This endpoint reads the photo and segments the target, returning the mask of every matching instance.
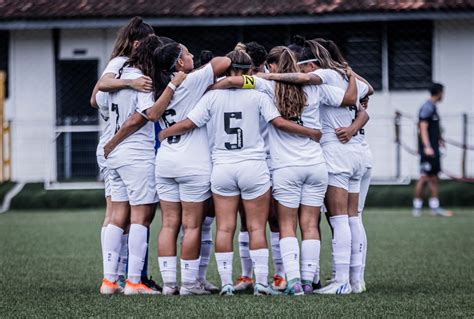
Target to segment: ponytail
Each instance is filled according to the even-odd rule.
[[[153,70],[152,77],[155,95],[155,99],[159,98],[166,87],[171,80],[173,73],[176,72],[176,64],[181,56],[182,52],[182,45],[176,43],[169,43],[163,46],[156,49],[153,54]]]
[[[112,53],[111,58],[112,59],[118,56],[123,56],[130,57],[132,53],[133,49],[133,45],[135,41],[141,41],[150,35],[154,34],[154,30],[149,24],[145,23],[141,17],[136,16],[131,19],[129,23],[120,29],[116,40],[114,48]]]

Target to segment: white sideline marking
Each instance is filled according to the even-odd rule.
[[[25,184],[26,183],[19,182],[5,195],[0,213],[4,213],[9,210],[12,199],[24,188]]]

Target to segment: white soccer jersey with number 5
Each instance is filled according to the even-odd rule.
[[[261,133],[260,126],[260,117],[269,122],[280,115],[268,96],[258,92],[238,89],[230,89],[226,90],[216,90],[206,93],[193,110],[188,114],[188,118],[200,128],[207,124],[208,132],[213,135],[208,136],[212,141],[212,159],[214,164],[226,164],[235,163],[247,160],[265,160],[267,156],[264,139]]]

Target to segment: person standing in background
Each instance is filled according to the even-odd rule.
[[[440,120],[437,110],[437,104],[443,99],[444,87],[441,83],[433,83],[430,89],[431,98],[422,105],[419,112],[418,137],[420,160],[420,169],[421,175],[416,185],[415,192],[415,197],[413,200],[413,209],[412,213],[415,218],[421,216],[421,211],[423,204],[422,195],[426,184],[428,184],[430,191],[429,205],[432,215],[448,217],[452,216],[452,212],[445,210],[440,207],[438,195],[439,191],[438,175],[441,170],[440,155],[440,146],[444,147],[444,141],[441,135]]]

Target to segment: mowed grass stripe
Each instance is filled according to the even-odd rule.
[[[245,317],[337,317],[343,316],[360,317],[402,316],[433,317],[474,317],[474,235],[474,209],[458,209],[454,218],[436,218],[425,215],[417,219],[411,217],[409,210],[386,209],[369,209],[363,214],[369,240],[369,252],[366,276],[368,292],[360,295],[339,296],[271,297],[254,297],[248,294],[227,298],[217,296],[203,297],[120,296],[106,297],[98,294],[102,271],[100,251],[100,229],[103,212],[98,210],[76,211],[60,211],[10,212],[0,216],[0,317],[116,316],[129,317]],[[322,279],[330,276],[330,232],[324,219],[321,226],[323,239],[321,261]],[[152,226],[152,238],[150,242],[150,274],[155,278],[159,278],[156,247],[156,236],[160,221],[159,212]],[[220,283],[214,258],[212,257],[208,274],[209,281]],[[234,275],[238,276],[240,269],[236,236],[234,262]]]

